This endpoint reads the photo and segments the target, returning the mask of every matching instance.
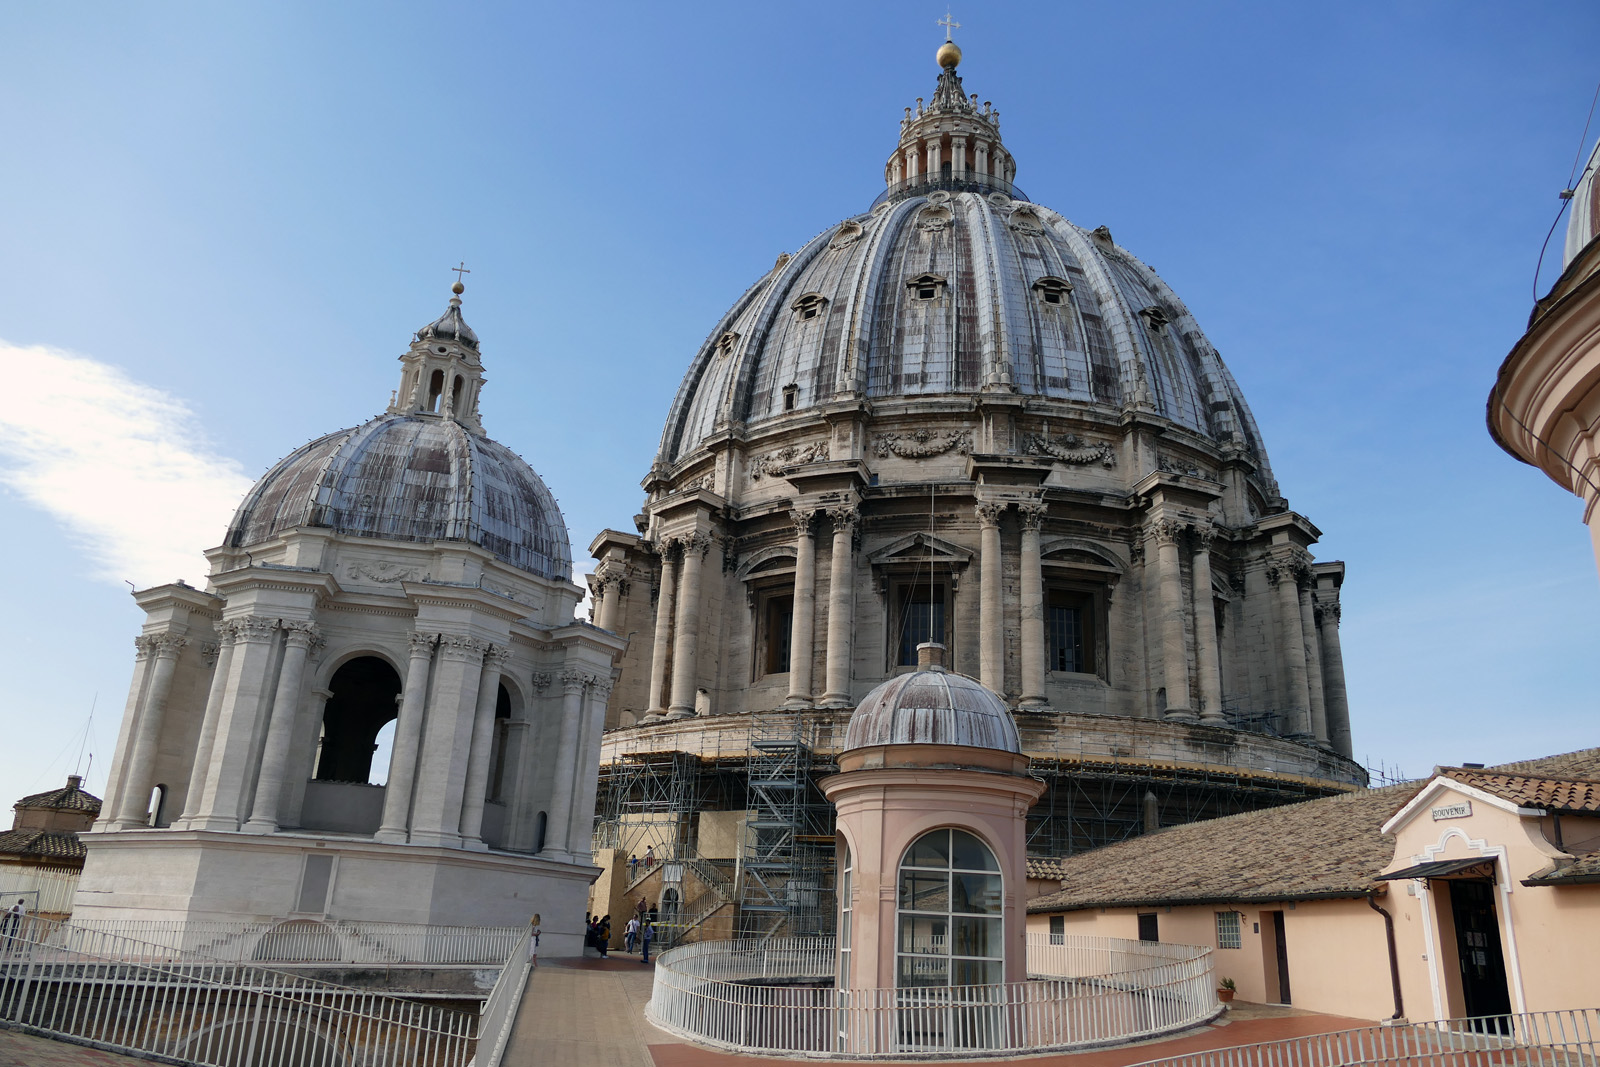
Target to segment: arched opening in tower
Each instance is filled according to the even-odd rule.
[[[384,758],[382,767],[375,767],[374,753],[379,749],[379,735],[398,715],[397,699],[403,687],[399,675],[387,662],[372,656],[363,656],[347,662],[336,671],[329,685],[331,693],[324,712],[320,750],[315,776],[317,780],[379,784],[387,780],[388,760]]]

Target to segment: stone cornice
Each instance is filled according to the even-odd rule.
[[[326,572],[254,565],[210,576],[210,583],[222,597],[230,599],[247,590],[258,589],[272,591],[309,593],[324,599],[338,596],[342,591],[334,576]]]
[[[411,582],[402,582],[401,586],[408,601],[418,607],[442,607],[473,610],[503,621],[514,622],[526,616],[527,607],[500,594],[474,586],[464,586]]]

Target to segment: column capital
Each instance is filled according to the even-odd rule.
[[[439,634],[413,631],[408,634],[410,654],[413,658],[431,655],[435,645],[439,638]]]
[[[1017,503],[1017,507],[1024,530],[1037,530],[1042,527],[1042,523],[1049,506],[1041,500]]]
[[[1330,621],[1335,626],[1339,626],[1341,619],[1341,607],[1338,601],[1328,602],[1319,602],[1315,606],[1315,616],[1318,622]]]
[[[590,687],[597,681],[597,677],[590,672],[578,669],[569,668],[561,672],[560,679],[565,693],[569,695],[580,693],[586,688]]]
[[[1196,554],[1206,553],[1217,537],[1215,527],[1209,525],[1196,525],[1193,529],[1192,535]]]
[[[801,537],[809,537],[813,535],[813,522],[819,509],[812,507],[797,507],[790,510],[789,515],[796,529],[797,535]]]
[[[241,629],[238,620],[225,620],[218,623],[214,628],[220,644],[224,646],[230,646],[237,641],[241,633]]]
[[[439,651],[444,660],[463,662],[480,662],[490,647],[488,642],[468,635],[441,634],[439,638]]]
[[[177,634],[168,631],[158,633],[142,634],[135,638],[137,658],[144,659],[154,655],[158,657],[175,658],[188,643],[187,639]]]
[[[1158,520],[1150,524],[1148,528],[1149,535],[1160,545],[1177,544],[1182,536],[1188,524],[1180,521],[1172,520]]]
[[[485,654],[485,667],[503,673],[509,663],[512,654],[509,648],[496,645],[492,645]]]
[[[287,621],[282,623],[282,627],[286,633],[286,641],[289,647],[313,650],[320,648],[323,643],[319,628],[314,623],[306,621]]]
[[[982,526],[998,526],[1001,516],[1009,505],[1007,502],[995,501],[979,501],[974,504],[974,512]]]
[[[263,642],[273,639],[279,627],[278,620],[254,615],[248,615],[231,620],[234,626],[237,640],[247,642]]]

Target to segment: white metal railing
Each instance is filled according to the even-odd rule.
[[[836,946],[831,938],[703,942],[668,951],[658,959],[647,1017],[657,1026],[706,1045],[744,1053],[886,1058],[937,1055],[969,1055],[1082,1048],[1171,1032],[1202,1023],[1218,1014],[1210,949],[1104,938],[1038,939],[1046,950],[1036,961],[1031,939],[1028,972],[1045,976],[1026,982],[977,986],[835,989]]]
[[[1422,1067],[1593,1067],[1600,1062],[1600,1009],[1582,1009],[1513,1015],[1476,1017],[1355,1029],[1272,1042],[1232,1047],[1143,1062],[1139,1067],[1349,1067],[1370,1064],[1404,1064]]]
[[[29,1030],[87,1041],[116,1050],[163,1056],[212,1067],[337,1067],[353,1062],[372,1067],[466,1067],[476,1045],[476,1015],[236,963],[179,956],[163,945],[144,945],[119,935],[34,918],[0,932],[0,1018]]]
[[[500,975],[481,1012],[478,1033],[480,1037],[477,1054],[471,1067],[500,1067],[529,977],[529,944],[532,932],[525,931],[520,940],[505,961]]]
[[[70,871],[41,868],[8,867],[0,870],[0,906],[8,906],[20,898],[27,899],[27,905],[32,912],[61,915],[70,913],[80,875],[78,871]]]
[[[69,921],[74,928],[128,938],[143,945],[159,945],[179,954],[199,954],[212,959],[241,963],[453,964],[499,964],[505,960],[523,933],[523,927],[476,927],[302,919],[257,922],[192,920],[73,920]]]

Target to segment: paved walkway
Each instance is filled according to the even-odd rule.
[[[150,1067],[149,1061],[124,1056],[66,1042],[53,1040],[8,1030],[0,1030],[0,1067]]]
[[[659,1030],[643,1020],[643,1009],[651,994],[653,965],[642,965],[637,956],[613,953],[609,959],[543,960],[532,976],[516,1020],[504,1063],[506,1067],[818,1067],[816,1060],[785,1060],[721,1053],[700,1048]],[[1171,1038],[1075,1054],[1054,1054],[976,1062],[1024,1064],[1028,1067],[1119,1067],[1201,1050],[1270,1041],[1374,1025],[1372,1021],[1303,1012],[1292,1008],[1239,1003],[1218,1022]]]

